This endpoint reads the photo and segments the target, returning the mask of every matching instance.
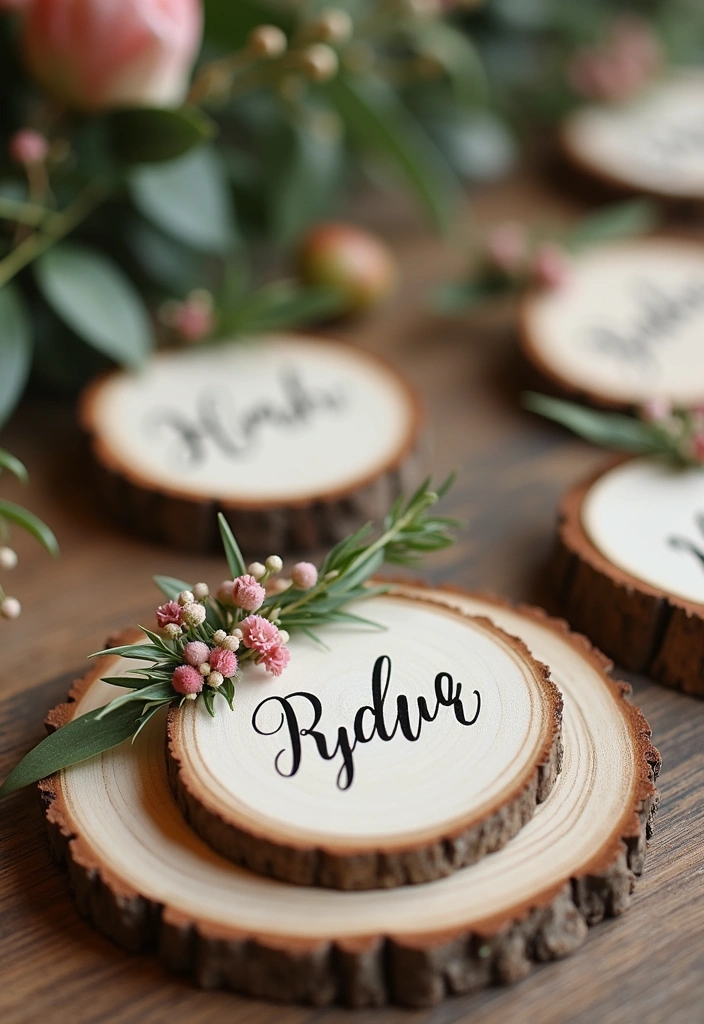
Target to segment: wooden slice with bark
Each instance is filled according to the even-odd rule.
[[[599,406],[634,408],[657,396],[676,406],[690,406],[704,401],[704,346],[700,343],[704,329],[704,245],[671,237],[595,246],[575,256],[568,278],[562,287],[530,291],[524,300],[521,312],[521,346],[526,357],[551,385]]]
[[[568,492],[561,505],[555,578],[557,595],[564,614],[575,627],[585,632],[598,646],[626,668],[645,672],[665,685],[704,697],[704,474],[700,468],[675,467],[666,460],[644,457],[610,462]]]
[[[378,624],[384,632],[331,624],[318,631],[325,650],[304,636],[290,640],[291,663],[276,681],[259,666],[246,666],[237,687],[235,714],[224,707],[212,718],[201,702],[170,711],[168,723],[169,774],[175,798],[192,827],[213,849],[253,871],[297,884],[359,890],[428,882],[445,876],[503,847],[523,826],[550,792],[562,760],[561,727],[562,700],[545,667],[534,660],[521,642],[502,633],[487,620],[474,618],[427,599],[383,595],[360,603],[355,611]]]
[[[522,831],[499,852],[434,883],[361,893],[285,884],[250,872],[219,856],[188,827],[170,794],[164,754],[164,718],[154,718],[135,741],[55,775],[41,784],[50,833],[56,853],[67,861],[78,909],[106,934],[133,951],[156,947],[164,964],[206,987],[227,987],[257,997],[322,1005],[337,1001],[356,1007],[395,1002],[414,1007],[432,1004],[446,996],[524,977],[532,964],[568,955],[584,941],[588,926],[627,909],[636,875],[640,875],[658,795],[654,783],[660,763],[643,716],[627,700],[628,687],[608,679],[605,661],[586,642],[537,611],[510,609],[488,599],[438,591],[422,591],[424,597],[487,617],[511,634],[519,635],[552,672],[564,698],[564,765],[551,793]],[[75,686],[71,703],[58,707],[50,719],[54,727],[110,699],[114,692],[98,676],[119,669],[110,657]],[[403,593],[417,596],[419,589],[406,587]]]
[[[81,398],[80,419],[89,437],[107,510],[127,527],[152,539],[204,551],[218,543],[216,512],[223,511],[243,546],[257,554],[330,545],[370,518],[378,518],[401,491],[415,481],[422,414],[419,399],[397,372],[376,356],[342,342],[291,335],[276,335],[156,354],[140,373],[116,371],[91,384]]]
[[[667,200],[704,201],[704,132],[702,128],[702,110],[704,106],[704,71],[692,68],[679,70],[655,84],[635,100],[619,104],[585,106],[570,114],[561,129],[561,144],[566,157],[580,170],[609,185],[627,191],[652,195]]]

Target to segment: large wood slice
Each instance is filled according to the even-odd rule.
[[[422,414],[418,398],[399,374],[377,356],[341,342],[293,335],[278,335],[156,354],[141,372],[114,372],[92,383],[81,398],[80,419],[90,438],[106,509],[126,527],[154,539],[204,551],[217,543],[216,511],[224,511],[242,545],[255,554],[311,548],[337,541],[369,518],[378,518],[401,491],[415,481]]]
[[[636,100],[627,103],[579,108],[566,119],[561,132],[562,147],[567,158],[581,170],[609,185],[633,192],[641,192],[669,200],[704,200],[704,132],[702,128],[702,110],[704,106],[704,73],[699,69],[685,69],[672,74],[654,85]]]
[[[564,697],[564,765],[551,794],[518,836],[497,853],[432,884],[366,892],[347,892],[289,885],[250,873],[219,856],[190,830],[170,795],[164,755],[164,719],[153,719],[133,745],[128,744],[54,776],[41,784],[50,833],[57,854],[67,861],[78,909],[105,933],[132,951],[156,946],[164,963],[207,987],[225,986],[256,997],[323,1004],[338,1001],[358,1007],[394,1002],[412,1006],[429,1005],[450,994],[523,978],[534,961],[546,961],[572,953],[584,940],[588,926],[628,908],[635,876],[641,873],[657,797],[654,781],[660,764],[644,718],[627,700],[628,687],[608,680],[605,662],[586,642],[535,611],[509,609],[489,600],[437,591],[432,596],[472,614],[488,616],[502,628],[522,637],[538,658],[548,664]],[[108,700],[113,691],[97,677],[111,665],[103,664],[75,686],[72,703],[58,707],[50,719],[54,727]]]
[[[170,712],[168,724],[169,773],[174,794],[188,821],[209,845],[228,858],[259,873],[299,884],[358,890],[427,882],[443,877],[501,848],[516,834],[550,792],[561,763],[561,698],[544,665],[537,664],[520,641],[507,636],[491,624],[428,600],[385,595],[361,603],[356,611],[383,627],[385,632],[329,625],[318,632],[328,651],[316,646],[306,637],[291,639],[291,663],[281,678],[273,681],[260,666],[248,666],[237,685],[236,712],[210,716],[201,701]]]
[[[556,569],[554,579],[560,607],[571,623],[626,668],[646,672],[662,683],[704,697],[704,474],[700,468],[680,468],[657,458],[637,458],[610,462],[568,492],[561,503]]]
[[[657,238],[593,247],[574,257],[570,274],[563,287],[530,291],[521,309],[521,343],[525,356],[551,384],[600,406],[637,407],[657,395],[680,407],[704,402],[704,347],[701,342],[704,331],[704,245],[676,239]]]

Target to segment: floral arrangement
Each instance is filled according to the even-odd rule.
[[[550,233],[542,229],[533,230],[519,222],[507,221],[492,227],[475,247],[467,278],[444,286],[434,294],[434,305],[437,311],[451,313],[474,307],[487,301],[517,293],[528,287],[561,288],[570,278],[570,258],[573,253],[590,246],[639,236],[650,232],[658,225],[656,206],[641,199],[610,205],[584,219],[567,231]]]
[[[237,680],[246,664],[261,665],[269,674],[280,676],[292,657],[287,645],[292,632],[298,631],[325,647],[316,630],[333,622],[372,627],[376,625],[347,606],[387,591],[388,586],[368,582],[385,564],[410,565],[427,553],[445,548],[453,542],[451,531],[456,521],[429,511],[451,486],[451,477],[434,493],[427,480],[407,501],[400,496],[384,520],[380,535],[371,541],[372,525],[368,524],[332,548],[320,568],[306,561],[293,566],[290,579],[281,579],[282,561],[277,555],[246,567],[238,545],[223,515],[218,520],[231,578],[222,583],[213,597],[205,582],[190,587],[182,581],[158,576],[155,581],[168,600],[156,609],[157,632],[141,626],[145,641],[101,651],[91,657],[111,654],[148,663],[124,677],[105,677],[105,682],[126,688],[127,692],[96,711],[88,712],[48,736],[19,763],[0,788],[0,797],[137,735],[159,709],[201,698],[210,715],[215,715],[217,695],[221,696],[232,711]]]
[[[664,456],[678,466],[704,466],[704,407],[689,409],[678,409],[662,398],[656,397],[646,403],[635,416],[598,411],[567,401],[533,393],[526,393],[523,404],[527,409],[563,425],[590,442],[620,451],[636,454]]]
[[[439,111],[473,110],[481,97],[481,70],[470,40],[445,18],[452,4],[417,0],[341,0],[333,6],[289,0],[0,0],[0,98],[4,113],[0,133],[0,377],[8,375],[0,400],[0,414],[15,407],[31,372],[49,389],[69,392],[109,364],[139,366],[155,344],[187,344],[329,317],[340,305],[334,288],[309,285],[295,276],[271,280],[305,227],[334,210],[345,187],[372,163],[384,162],[407,184],[438,226],[449,225],[461,196],[458,176],[429,128]],[[257,270],[253,280],[252,242],[257,244]]]

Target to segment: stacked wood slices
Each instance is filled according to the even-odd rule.
[[[452,994],[519,979],[535,964],[568,955],[584,941],[589,926],[625,910],[643,861],[657,800],[658,757],[642,714],[628,700],[628,687],[609,680],[607,662],[583,639],[541,612],[463,593],[399,584],[362,605],[380,629],[331,624],[320,630],[327,649],[294,635],[289,668],[278,680],[249,665],[237,685],[234,708],[210,717],[198,701],[153,718],[136,739],[59,773],[40,783],[54,849],[68,864],[78,907],[99,929],[130,950],[156,948],[163,963],[206,987],[223,987],[269,999],[363,1007],[393,1002],[422,1007]],[[50,717],[53,729],[109,700],[116,689],[101,679],[125,669],[118,655],[105,657]]]

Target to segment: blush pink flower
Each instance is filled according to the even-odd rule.
[[[230,580],[226,580],[221,583],[217,592],[217,600],[223,604],[233,604],[233,600],[234,582]]]
[[[692,438],[692,450],[695,461],[700,463],[704,462],[704,433],[696,433]]]
[[[234,653],[226,649],[219,648],[210,652],[209,661],[212,670],[219,672],[224,678],[231,678],[237,670],[238,660]]]
[[[565,285],[570,275],[570,266],[569,259],[565,251],[557,244],[548,242],[541,245],[537,248],[533,258],[533,274],[538,283],[549,288],[559,288]]]
[[[243,619],[239,625],[242,635],[242,641],[245,646],[258,652],[265,653],[280,645],[279,631],[275,625],[263,616],[251,615]]]
[[[187,643],[184,649],[184,656],[189,665],[196,667],[196,668],[208,661],[211,651],[207,644],[202,641],[192,641]]]
[[[194,694],[201,692],[203,685],[203,679],[199,671],[194,667],[190,665],[181,665],[175,669],[172,678],[172,686],[176,692],[183,695]]]
[[[318,572],[316,567],[313,563],[307,562],[298,562],[293,567],[291,574],[291,579],[294,587],[303,590],[308,590],[315,586],[318,580]]]
[[[236,578],[233,582],[232,600],[235,605],[246,611],[253,612],[260,608],[266,596],[266,589],[251,575],[247,574]]]
[[[262,655],[261,660],[267,672],[275,676],[280,676],[288,665],[290,660],[290,651],[285,645],[275,646]]]
[[[641,418],[647,422],[654,423],[661,423],[669,419],[672,412],[670,402],[665,398],[661,396],[656,396],[647,401],[641,408]]]
[[[17,164],[30,166],[45,163],[48,151],[48,143],[45,137],[32,129],[24,128],[14,133],[9,140],[8,151],[11,158]]]
[[[182,623],[182,607],[175,601],[170,601],[156,608],[156,617],[157,623],[160,628],[164,628],[168,624],[172,623],[180,626]]]

